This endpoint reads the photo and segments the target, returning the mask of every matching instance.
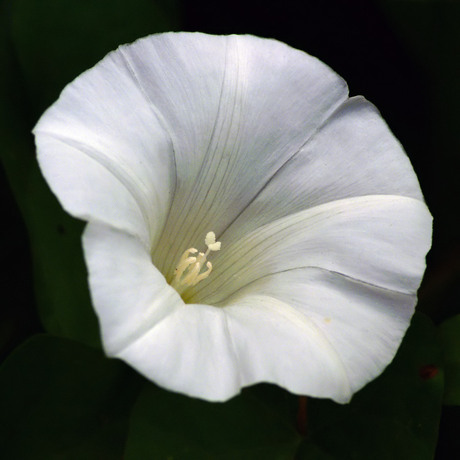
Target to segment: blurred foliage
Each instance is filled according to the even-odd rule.
[[[460,2],[448,0],[380,0],[379,3],[392,29],[404,48],[410,50],[412,58],[427,81],[425,92],[419,96],[426,99],[428,111],[424,115],[429,123],[426,127],[409,119],[404,120],[406,124],[413,125],[419,137],[425,144],[417,153],[426,157],[426,163],[419,174],[426,199],[434,217],[434,241],[425,282],[420,293],[421,301],[419,306],[438,322],[460,311],[460,214],[458,208],[452,210],[452,199],[460,195],[460,182],[458,178],[458,153],[460,149],[460,136],[458,136],[460,96],[460,29],[458,25],[460,18]]]
[[[460,315],[456,315],[456,316],[446,321],[440,325],[439,330],[443,348],[445,367],[445,382],[444,403],[452,405],[460,405]]]
[[[105,358],[100,351],[69,340],[45,335],[35,336],[10,355],[0,368],[0,444],[5,458],[29,460],[76,459],[198,459],[299,459],[320,460],[327,459],[354,460],[383,459],[405,460],[411,458],[419,460],[431,459],[435,448],[443,385],[443,375],[440,362],[440,350],[432,322],[422,315],[416,315],[404,343],[393,362],[381,376],[358,393],[349,405],[339,405],[328,401],[309,399],[306,406],[298,404],[299,398],[271,385],[259,385],[243,390],[242,394],[225,403],[211,403],[168,392],[146,381],[119,361]]]
[[[105,358],[101,352],[72,341],[44,335],[36,335],[19,348],[0,366],[0,442],[2,458],[10,460],[38,460],[73,459],[97,460],[122,458],[130,408],[138,392],[139,381],[121,362]]]
[[[177,25],[177,9],[174,0],[132,0],[128,2],[123,0],[21,0],[7,3],[10,17],[9,23],[12,42],[24,82],[36,110],[33,117],[38,117],[58,96],[63,87],[82,72],[95,64],[106,54],[121,44],[130,42],[148,34],[175,29]]]
[[[242,394],[225,403],[211,403],[164,391],[147,383],[134,408],[132,415],[125,459],[135,460],[147,458],[162,459],[173,458],[177,460],[184,459],[239,459],[243,460],[256,459],[286,459],[293,458],[301,439],[293,422],[295,418],[296,398],[275,387],[260,386],[245,390]]]

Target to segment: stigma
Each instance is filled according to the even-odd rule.
[[[207,232],[205,239],[205,243],[207,247],[206,252],[198,252],[198,250],[194,248],[187,249],[182,255],[175,269],[173,278],[170,284],[180,295],[188,289],[209,276],[212,270],[212,265],[210,261],[207,261],[207,257],[211,252],[220,250],[221,246],[221,242],[216,242],[216,237],[214,232]],[[206,263],[206,269],[202,272],[202,268]]]

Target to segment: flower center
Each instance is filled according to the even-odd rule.
[[[212,270],[212,266],[211,262],[207,261],[207,257],[211,251],[219,251],[221,247],[221,242],[216,242],[215,232],[208,232],[205,238],[205,242],[207,249],[205,253],[199,252],[197,256],[192,256],[198,252],[196,248],[189,248],[183,253],[175,269],[173,278],[170,284],[181,295],[188,289],[208,277]],[[202,267],[206,263],[207,270],[201,272]]]

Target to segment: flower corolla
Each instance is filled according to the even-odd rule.
[[[119,357],[149,379],[170,390],[213,401],[227,400],[247,385],[270,381],[295,393],[347,402],[357,390],[381,373],[394,356],[411,319],[431,240],[431,218],[409,159],[373,105],[361,97],[349,97],[345,81],[318,59],[277,41],[249,36],[212,36],[199,33],[168,33],[150,36],[119,48],[66,87],[57,102],[47,110],[34,129],[40,167],[52,190],[69,213],[87,222],[83,242],[93,304],[99,319],[104,349],[109,356]]]

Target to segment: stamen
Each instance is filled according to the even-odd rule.
[[[199,283],[202,280],[208,277],[212,270],[212,265],[210,261],[209,260],[206,264],[208,270],[202,273],[194,280],[193,285],[195,285]]]
[[[173,287],[181,294],[190,287],[194,286],[204,279],[208,277],[212,270],[212,263],[206,260],[210,252],[220,250],[221,246],[221,242],[216,242],[216,238],[214,232],[207,232],[205,239],[205,243],[207,247],[207,251],[205,253],[199,252],[198,256],[188,257],[192,254],[196,254],[198,251],[194,248],[187,249],[182,255],[175,269],[174,277],[171,282],[171,286]],[[206,261],[206,263],[207,270],[201,273],[201,270]]]
[[[193,248],[189,248],[183,253],[179,261],[179,265],[184,262],[184,260],[188,258],[189,254],[194,254],[199,251],[196,250],[198,249]]]
[[[175,271],[175,276],[178,278],[180,278],[185,270],[192,264],[196,262],[196,257],[190,257],[181,262],[178,266]]]

